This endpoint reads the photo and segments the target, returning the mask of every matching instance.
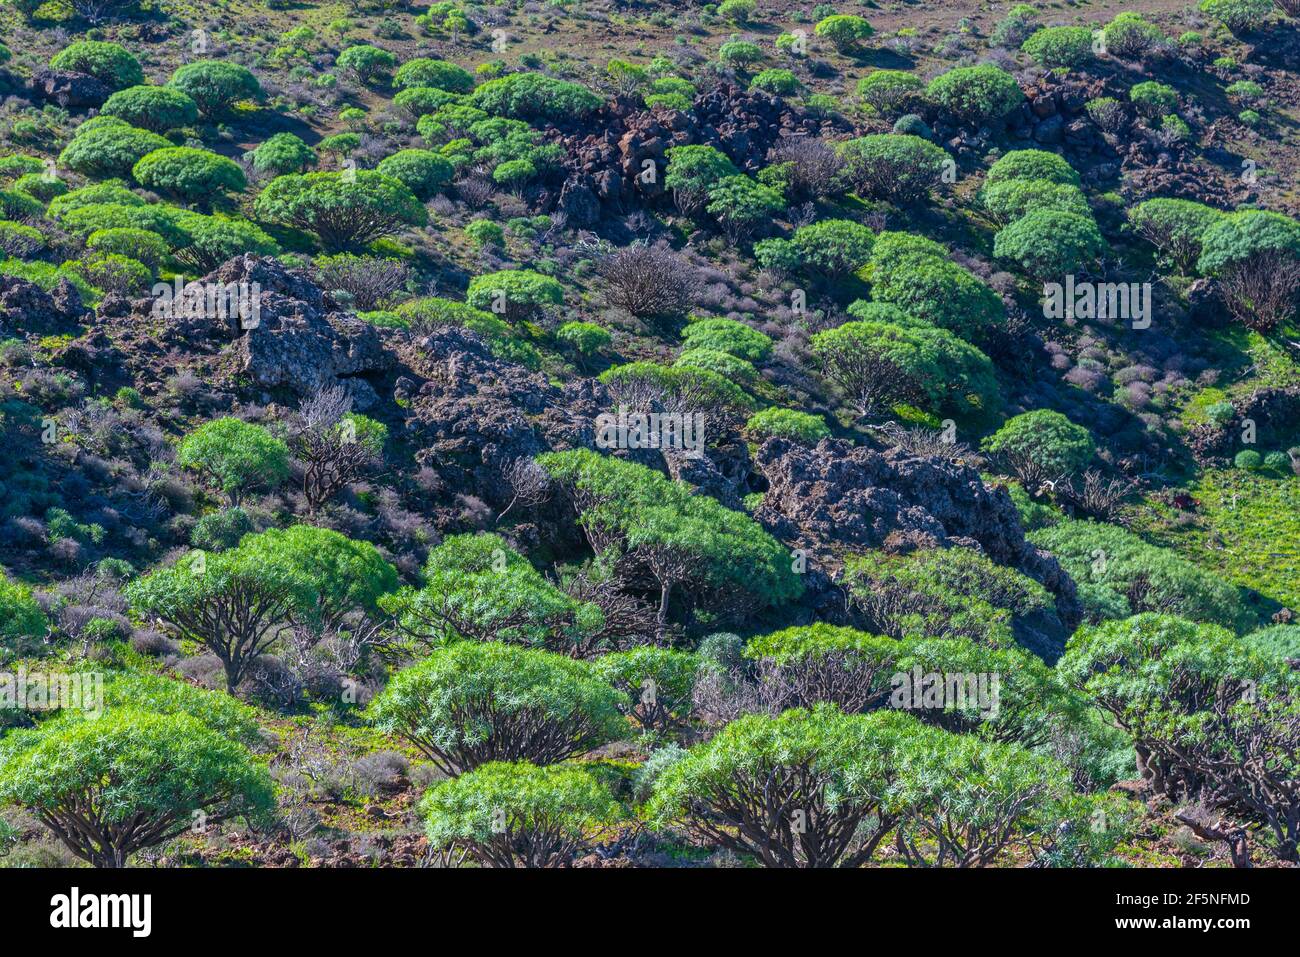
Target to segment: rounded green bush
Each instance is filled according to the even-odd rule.
[[[706,348],[728,353],[751,362],[761,362],[770,354],[773,340],[765,334],[739,321],[725,318],[705,318],[692,320],[683,331],[683,342],[686,349]]]
[[[193,124],[199,117],[198,107],[194,100],[180,89],[163,86],[139,85],[115,92],[102,107],[101,114],[120,118],[133,126],[159,133]]]
[[[1071,475],[1081,471],[1092,459],[1097,449],[1088,429],[1073,423],[1060,413],[1044,409],[1037,409],[1009,419],[998,431],[984,440],[981,447],[986,451],[1004,458],[1015,467],[1020,463],[1031,464],[1052,478]]]
[[[923,200],[942,182],[942,174],[953,163],[948,153],[937,145],[920,137],[892,133],[869,135],[844,142],[837,147],[837,152],[844,161],[847,175],[862,194],[902,205],[914,204]]]
[[[255,172],[281,175],[301,172],[317,163],[317,157],[313,149],[295,134],[283,132],[275,134],[251,151],[251,163]]]
[[[187,147],[168,147],[149,152],[133,166],[132,175],[142,185],[161,193],[168,194],[187,202],[202,201],[206,203],[225,192],[240,192],[247,186],[242,168],[235,162],[210,151]]]
[[[1000,230],[995,236],[994,253],[996,257],[1014,261],[1029,274],[1038,279],[1080,272],[1104,253],[1107,247],[1094,220],[1090,216],[1054,209],[1039,209],[1029,213]]]
[[[831,42],[837,50],[843,53],[854,49],[860,41],[873,35],[875,31],[868,21],[856,15],[832,14],[819,21],[814,28],[815,35]]]
[[[991,166],[985,180],[986,187],[1010,180],[1024,179],[1045,181],[1081,187],[1080,175],[1070,164],[1057,154],[1036,149],[1009,151]]]
[[[1093,59],[1093,37],[1091,28],[1080,26],[1044,27],[1031,35],[1021,46],[1021,50],[1033,58],[1039,65],[1049,69],[1062,67],[1069,68],[1079,67]]]
[[[181,66],[173,74],[169,84],[185,93],[196,103],[202,114],[210,118],[218,118],[228,113],[235,104],[241,100],[254,99],[261,95],[261,87],[255,75],[245,67],[224,61],[203,60]]]
[[[880,69],[870,73],[859,81],[857,91],[859,98],[879,114],[888,116],[905,110],[909,104],[919,99],[925,85],[921,78],[910,72],[902,70]]]
[[[387,157],[376,166],[377,172],[395,178],[406,185],[418,199],[427,200],[451,181],[455,171],[452,163],[437,153],[421,149],[404,149]]]
[[[509,321],[519,321],[529,318],[546,307],[562,305],[563,299],[563,287],[557,280],[531,270],[504,270],[476,277],[471,280],[467,291],[466,302],[473,308],[503,316]]]
[[[153,132],[123,125],[101,126],[75,136],[59,155],[59,163],[85,176],[98,178],[117,177],[128,177],[140,159],[154,151],[173,147],[169,141]]]
[[[454,64],[442,60],[427,58],[415,58],[404,63],[396,72],[393,79],[395,86],[405,90],[413,88],[429,88],[456,94],[468,93],[474,89],[474,78],[469,72]]]
[[[527,120],[549,120],[555,122],[573,121],[587,116],[596,111],[604,102],[601,98],[580,84],[535,73],[518,73],[487,81],[470,94],[468,104],[492,115]]]
[[[1023,101],[1024,97],[1014,77],[1000,68],[990,65],[955,68],[934,78],[927,86],[927,95],[931,100],[963,122],[978,125],[989,125],[1003,122]]]
[[[1249,471],[1257,471],[1262,466],[1263,462],[1260,453],[1254,450],[1244,450],[1234,455],[1234,466],[1239,469]]]
[[[139,61],[121,45],[112,42],[81,40],[71,44],[52,57],[49,63],[54,69],[86,74],[94,77],[116,91],[143,83],[144,76]]]
[[[812,445],[829,436],[831,432],[822,417],[797,410],[773,407],[761,411],[750,417],[745,428],[759,441],[774,437],[789,439],[801,444]]]

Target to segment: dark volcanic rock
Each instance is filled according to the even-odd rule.
[[[35,283],[16,277],[0,275],[0,334],[6,337],[29,333],[46,334],[69,331],[78,325],[90,322],[93,316],[84,306],[77,290],[67,279],[61,279],[49,294]]]
[[[342,384],[348,388],[359,411],[373,406],[378,397],[369,380],[380,378],[395,367],[395,359],[375,327],[340,309],[304,273],[287,268],[273,260],[249,254],[231,260],[201,279],[184,285],[181,295],[136,301],[134,318],[155,325],[161,319],[164,324],[161,336],[164,345],[183,344],[189,352],[197,345],[222,353],[226,361],[215,373],[237,375],[250,385],[266,390],[286,390],[301,398],[322,387]]]
[[[769,439],[758,452],[756,464],[770,484],[755,517],[783,541],[801,546],[817,557],[817,565],[838,570],[844,553],[882,548],[904,552],[920,547],[975,547],[998,563],[1014,567],[1046,586],[1056,597],[1057,614],[1020,637],[1032,650],[1049,658],[1059,654],[1068,635],[1080,624],[1082,613],[1074,583],[1053,557],[1027,542],[1017,513],[1006,490],[987,487],[974,468],[939,458],[915,456],[899,449],[880,450],[828,438],[812,449],[782,439]]]
[[[44,69],[34,72],[31,83],[33,94],[37,97],[67,108],[80,109],[101,107],[113,92],[108,85],[90,75],[70,71]]]
[[[475,495],[499,510],[507,506],[514,495],[506,472],[513,462],[547,451],[594,445],[596,417],[609,405],[602,386],[592,380],[579,380],[558,389],[545,376],[493,357],[477,336],[450,326],[413,343],[411,366],[425,381],[411,401],[412,416],[407,424],[418,447],[417,460],[436,471],[447,485],[461,493]]]

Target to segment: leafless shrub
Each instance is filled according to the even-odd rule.
[[[1248,328],[1261,333],[1267,333],[1295,314],[1300,293],[1300,260],[1294,254],[1277,250],[1268,250],[1227,266],[1220,276],[1220,285],[1229,311]]]
[[[604,295],[609,305],[622,309],[637,318],[670,317],[682,315],[695,304],[699,289],[699,277],[692,266],[665,244],[649,244],[639,242],[606,254],[598,265],[598,271],[605,284]]]
[[[884,441],[913,455],[940,458],[969,465],[975,468],[982,468],[985,463],[983,457],[968,445],[953,438],[949,438],[942,432],[920,426],[904,426],[892,421],[872,428]]]
[[[475,209],[480,209],[489,204],[495,192],[495,188],[492,182],[484,176],[472,174],[459,179],[455,183],[456,192],[466,204]]]
[[[603,621],[601,628],[584,636],[577,642],[568,642],[565,651],[575,657],[588,658],[600,653],[619,650],[649,641],[655,635],[657,627],[655,609],[627,593],[625,580],[615,577],[598,577],[583,569],[565,578],[560,584],[562,589],[577,601],[594,603],[602,611]]]
[[[549,497],[552,483],[549,475],[532,457],[520,457],[513,460],[504,470],[504,477],[512,492],[512,497],[508,505],[497,518],[498,523],[518,504],[527,509],[544,503]]]
[[[1125,499],[1133,492],[1135,485],[1133,481],[1121,478],[1108,479],[1098,470],[1088,470],[1083,474],[1081,482],[1066,481],[1057,488],[1058,494],[1076,508],[1087,514],[1108,522],[1114,520]]]
[[[298,425],[292,437],[294,450],[305,465],[302,489],[310,513],[314,514],[317,508],[347,485],[378,466],[382,460],[382,440],[377,436],[363,433],[348,416],[353,401],[344,387],[336,386],[318,390],[301,403],[298,418]]]
[[[401,261],[377,257],[344,255],[320,258],[315,264],[315,275],[322,287],[328,290],[340,290],[349,294],[357,311],[372,311],[390,304],[395,296],[405,285],[409,276],[409,268]]]
[[[838,154],[821,139],[806,137],[791,137],[784,139],[769,151],[769,161],[774,164],[791,163],[789,181],[791,190],[796,197],[815,200],[841,192],[844,188],[843,173],[845,164]]]

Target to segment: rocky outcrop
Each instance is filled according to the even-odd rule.
[[[603,107],[593,122],[600,133],[559,137],[567,158],[568,176],[554,200],[555,207],[565,213],[571,225],[590,226],[604,215],[628,211],[625,204],[661,197],[667,150],[679,145],[710,144],[723,151],[742,171],[755,172],[764,164],[768,151],[784,137],[846,134],[850,128],[842,119],[816,119],[781,98],[759,91],[744,91],[732,85],[723,85],[697,96],[692,115],[660,107],[648,110],[631,98],[620,97]],[[645,175],[649,163],[654,163],[654,175]]]
[[[499,510],[509,505],[515,494],[510,475],[511,464],[547,451],[594,445],[596,417],[609,405],[602,386],[592,380],[578,380],[558,389],[545,376],[493,357],[479,338],[461,329],[447,327],[411,343],[410,368],[424,380],[409,400],[411,416],[407,424],[421,464],[433,469],[451,490],[478,497]]]
[[[1199,465],[1205,468],[1226,468],[1236,452],[1250,447],[1262,452],[1279,450],[1293,435],[1300,418],[1300,387],[1259,389],[1233,403],[1235,410],[1232,418],[1223,424],[1203,423],[1194,426],[1189,432],[1186,443]],[[1254,445],[1244,445],[1241,437],[1253,428]]]
[[[757,454],[756,463],[769,485],[755,517],[781,540],[805,549],[834,579],[846,554],[875,548],[902,553],[921,548],[972,546],[995,562],[1015,568],[1044,585],[1056,597],[1056,618],[1039,623],[1033,649],[1050,657],[1083,618],[1074,583],[1052,556],[1028,543],[1008,492],[985,485],[975,468],[940,458],[917,456],[896,448],[881,449],[828,438],[812,448],[777,438],[767,440]]]
[[[155,296],[132,303],[132,319],[150,330],[153,351],[172,347],[184,353],[207,352],[220,356],[213,367],[203,370],[209,381],[233,381],[273,394],[286,393],[301,398],[323,387],[343,385],[352,393],[355,408],[364,412],[380,398],[373,385],[395,369],[396,359],[375,327],[338,308],[305,273],[287,268],[272,259],[248,254],[231,260],[199,280],[176,287],[159,287]]]
[[[32,74],[31,87],[34,96],[65,108],[78,109],[99,108],[113,92],[109,86],[93,76],[76,72],[52,69],[41,69]]]
[[[77,289],[66,279],[60,279],[50,293],[34,283],[18,277],[0,275],[0,338],[28,334],[47,334],[72,331],[78,325],[90,322],[93,316],[83,304]]]

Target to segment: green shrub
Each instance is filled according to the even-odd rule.
[[[721,318],[695,319],[687,325],[683,333],[683,343],[687,349],[711,349],[727,353],[752,362],[760,362],[766,359],[772,349],[772,340],[764,333],[736,320]]]
[[[427,200],[451,181],[455,171],[451,162],[434,152],[420,149],[403,149],[385,158],[376,167],[376,171],[396,179],[406,185],[419,200]]]
[[[534,73],[518,73],[490,80],[478,87],[469,97],[469,104],[492,115],[527,120],[541,120],[555,122],[571,122],[589,115],[602,105],[602,99],[582,85]]]
[[[803,583],[793,571],[787,550],[746,515],[726,508],[710,497],[695,495],[689,487],[632,462],[623,461],[587,450],[543,454],[537,461],[563,486],[581,496],[580,521],[609,555],[622,554],[633,560],[649,559],[647,568],[659,588],[658,634],[665,633],[675,594],[694,602],[726,600],[755,608],[782,604],[799,596]],[[652,559],[655,554],[672,554],[675,560],[666,564]]]
[[[549,306],[560,306],[563,301],[563,286],[555,279],[527,269],[508,269],[476,277],[470,281],[466,298],[467,303],[474,308],[500,315],[510,322],[519,322],[529,319]]]
[[[706,145],[671,146],[666,152],[667,164],[664,180],[665,188],[673,191],[675,201],[679,209],[688,214],[703,206],[712,190],[725,178],[736,175],[738,171],[729,158],[714,147]]]
[[[906,111],[909,106],[919,100],[925,84],[919,77],[909,71],[882,69],[873,71],[859,81],[857,91],[859,98],[878,113],[884,116],[890,116]]]
[[[563,323],[556,332],[557,340],[578,355],[584,357],[593,356],[608,348],[612,341],[611,335],[605,328],[594,323],[577,321]]]
[[[719,62],[734,68],[743,69],[762,60],[764,55],[758,44],[749,41],[731,40],[722,44],[719,48]]]
[[[465,226],[465,233],[478,247],[491,246],[504,247],[505,235],[503,228],[498,224],[489,219],[477,219],[472,221]]]
[[[179,262],[193,269],[200,275],[211,271],[235,256],[250,253],[261,255],[273,255],[279,252],[279,247],[267,233],[254,224],[245,220],[216,215],[208,216],[195,213],[185,213],[176,219],[172,228],[180,230],[181,236],[177,241],[173,255]]]
[[[397,57],[389,51],[367,44],[357,44],[344,49],[337,57],[336,66],[340,69],[350,71],[362,84],[368,84],[387,74],[397,66]]]
[[[830,435],[830,431],[821,416],[815,415],[797,410],[773,407],[761,411],[750,417],[744,428],[760,442],[772,437],[788,439],[801,444],[813,445]]]
[[[116,116],[133,126],[161,133],[180,127],[188,126],[196,122],[199,114],[197,104],[184,91],[163,86],[138,85],[116,92],[102,106],[101,115]]]
[[[870,261],[873,299],[897,306],[903,313],[942,329],[947,329],[966,339],[979,339],[989,328],[1003,321],[1005,311],[1000,297],[973,273],[951,261],[943,247],[929,241],[906,238],[908,234],[882,233],[877,236]]]
[[[853,50],[860,41],[873,35],[876,30],[864,19],[854,15],[832,14],[821,19],[814,28],[815,35],[831,42],[838,52],[844,53]]]
[[[251,164],[257,173],[271,173],[277,175],[299,173],[318,162],[316,154],[305,142],[291,132],[276,133],[251,151]]]
[[[450,104],[455,104],[461,100],[461,95],[432,87],[414,86],[400,91],[393,98],[394,105],[406,111],[413,119],[418,120],[426,115],[435,113],[440,109]]]
[[[59,156],[59,163],[85,176],[99,178],[129,176],[136,163],[146,155],[156,150],[171,148],[172,144],[158,134],[124,125],[99,127],[75,136]]]
[[[877,134],[851,140],[839,145],[837,151],[845,163],[847,174],[859,191],[865,195],[905,205],[921,202],[941,181],[941,176],[952,161],[944,149],[920,137],[895,134]]]
[[[1246,34],[1258,30],[1271,18],[1274,8],[1272,0],[1201,0],[1199,11],[1218,21],[1234,34]]]
[[[567,867],[593,830],[613,825],[622,816],[619,806],[607,788],[590,773],[578,767],[537,767],[527,762],[492,761],[460,776],[434,785],[420,802],[419,810],[425,821],[429,846],[436,851],[461,850],[482,867],[519,868]]]
[[[215,119],[224,116],[241,100],[254,99],[261,95],[261,87],[255,76],[245,67],[224,61],[205,60],[182,65],[173,74],[169,84],[190,96],[205,116]]]
[[[132,175],[142,185],[157,192],[174,196],[186,202],[200,201],[207,203],[224,192],[240,192],[247,186],[242,168],[231,160],[206,150],[186,147],[168,147],[149,152],[133,166]]]
[[[853,603],[860,608],[878,632],[897,638],[963,638],[994,648],[1014,648],[1019,634],[1029,638],[1028,623],[1054,608],[1051,596],[1042,585],[1012,568],[998,565],[974,549],[958,547],[921,550],[904,556],[869,553],[849,558],[845,565],[844,585]]]
[[[424,571],[424,584],[419,588],[403,588],[383,600],[384,610],[396,616],[402,632],[428,646],[446,645],[461,640],[491,640],[534,646],[576,655],[589,651],[588,642],[603,629],[604,617],[595,605],[572,598],[553,584],[496,534],[464,534],[451,536],[430,552]]]
[[[1102,41],[1105,52],[1122,59],[1131,60],[1139,59],[1165,40],[1164,36],[1158,27],[1144,20],[1140,14],[1129,11],[1118,14],[1102,31]]]
[[[1033,212],[1044,210],[1063,212],[1086,217],[1092,214],[1086,198],[1080,189],[1072,185],[1055,183],[1047,180],[1013,179],[999,182],[985,188],[979,196],[990,216],[1006,225]]]
[[[288,476],[288,450],[284,443],[270,434],[265,428],[233,418],[222,418],[205,423],[186,436],[177,449],[176,463],[182,468],[196,470],[209,478],[229,497],[231,506],[237,506],[243,492],[256,487],[277,485]]]
[[[190,543],[196,548],[217,552],[235,547],[244,536],[254,531],[253,522],[242,508],[229,508],[219,510],[204,516],[197,521],[191,533]]]
[[[900,402],[919,404],[931,410],[961,414],[989,411],[997,407],[999,392],[991,361],[981,351],[942,329],[917,326],[906,328],[883,322],[850,322],[814,335],[811,347],[826,376],[843,391],[854,410],[866,417]]]
[[[782,96],[792,96],[797,94],[801,85],[791,70],[780,68],[765,70],[756,75],[751,82],[750,90],[760,90]]]
[[[1097,449],[1089,430],[1073,423],[1061,413],[1045,409],[1037,409],[1010,418],[997,432],[983,440],[982,449],[1000,457],[1026,482],[1067,477],[1083,470],[1091,461]]]
[[[712,348],[695,348],[684,350],[673,363],[674,368],[687,368],[707,370],[733,382],[744,385],[752,384],[758,377],[757,369],[749,361]]]
[[[93,76],[114,90],[120,90],[143,83],[143,72],[138,60],[118,43],[88,40],[80,40],[72,43],[51,58],[50,65],[57,70],[64,70]]]
[[[474,87],[474,80],[472,74],[462,68],[446,61],[427,58],[415,58],[404,62],[394,75],[394,85],[404,90],[415,88],[429,88],[459,94],[469,93]]]
[[[996,257],[1013,261],[1032,277],[1039,279],[1082,272],[1106,252],[1107,246],[1094,220],[1089,216],[1052,209],[1039,209],[1030,212],[1003,228],[995,236],[994,253]]]
[[[1234,466],[1239,469],[1249,471],[1256,471],[1260,469],[1262,465],[1262,457],[1257,451],[1251,450],[1244,450],[1237,453],[1234,457]]]
[[[706,211],[715,217],[733,242],[742,240],[761,225],[769,222],[786,208],[786,201],[781,192],[766,186],[745,175],[735,175],[724,178],[709,191]]]
[[[1182,273],[1186,274],[1195,268],[1201,253],[1203,236],[1210,227],[1224,218],[1225,213],[1191,200],[1158,198],[1142,202],[1129,211],[1129,220],[1133,227]]]
[[[464,641],[433,650],[425,659],[397,673],[367,709],[367,716],[380,730],[403,737],[448,776],[457,776],[493,761],[527,761],[542,765],[556,764],[618,739],[628,731],[620,712],[625,697],[595,675],[592,664],[541,651],[491,642]]]
[[[17,644],[20,639],[40,639],[45,637],[49,624],[45,615],[27,587],[10,581],[0,572],[0,637]]]
[[[30,809],[80,858],[98,867],[124,867],[134,853],[170,841],[193,827],[197,815],[212,825],[233,817],[268,818],[274,806],[273,786],[265,769],[252,761],[245,747],[230,740],[186,714],[159,714],[125,708],[111,710],[93,721],[63,716],[22,734],[21,745],[0,754],[0,801]]]
[[[1059,155],[1038,149],[1009,151],[991,166],[985,180],[986,188],[1011,180],[1034,180],[1081,187],[1081,179],[1072,166]]]
[[[1024,98],[1013,76],[1000,68],[990,65],[955,68],[934,78],[927,86],[927,96],[962,122],[977,125],[1001,124],[1020,104]]]
[[[403,182],[375,171],[357,171],[350,176],[333,172],[282,175],[271,181],[257,197],[254,207],[258,217],[313,233],[327,251],[335,252],[361,247],[377,239],[397,233],[406,225],[424,226],[428,220],[427,210]]]
[[[1149,544],[1128,531],[1114,526],[1083,521],[1064,521],[1028,534],[1028,538],[1036,545],[1053,553],[1076,583],[1103,586],[1127,604],[1131,614],[1152,610],[1165,610],[1196,621],[1210,622],[1232,627],[1243,618],[1245,612],[1234,587],[1170,551]]]
[[[1041,66],[1048,69],[1061,68],[1077,68],[1093,60],[1093,38],[1091,28],[1082,26],[1060,26],[1040,29],[1030,36],[1021,46],[1021,50],[1030,56]]]
[[[653,731],[668,731],[685,723],[689,718],[693,705],[692,699],[699,663],[695,654],[650,646],[641,646],[628,650],[602,655],[593,662],[596,675],[623,693],[628,704],[627,713],[642,728]]]
[[[1160,117],[1174,112],[1178,105],[1178,95],[1176,90],[1171,86],[1154,81],[1144,81],[1131,87],[1129,93],[1131,101],[1140,114],[1148,118]]]

